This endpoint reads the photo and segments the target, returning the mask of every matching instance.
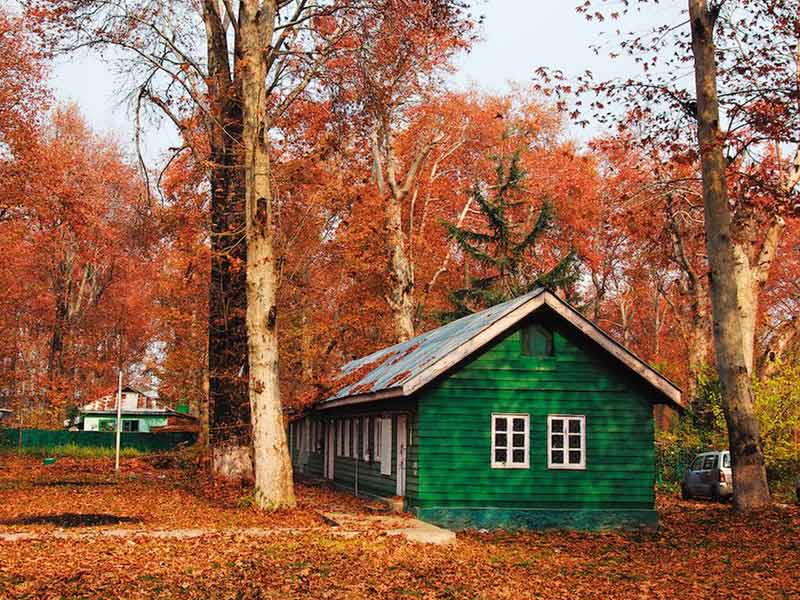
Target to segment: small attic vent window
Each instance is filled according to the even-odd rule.
[[[548,328],[538,324],[528,324],[523,327],[521,331],[521,352],[523,356],[542,357],[551,357],[554,355],[553,334]]]

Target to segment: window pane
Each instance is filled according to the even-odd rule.
[[[564,431],[564,423],[562,419],[551,419],[551,431],[555,433],[559,433]]]
[[[723,455],[723,468],[729,468],[730,466],[730,455],[727,453]]]
[[[515,449],[512,452],[513,463],[524,463],[524,450],[522,449]]]
[[[496,417],[495,420],[495,431],[507,431],[507,422],[505,417]]]
[[[552,435],[551,438],[551,447],[554,448],[563,448],[564,436],[562,435]]]
[[[573,450],[569,451],[569,463],[572,464],[580,464],[581,460],[581,451],[579,450]]]
[[[703,466],[703,470],[710,470],[713,468],[714,460],[713,456],[706,456],[704,460]]]
[[[569,421],[569,432],[572,433],[580,433],[581,431],[581,421],[577,419],[573,419]]]
[[[525,420],[521,418],[514,418],[513,421],[513,431],[516,432],[524,432],[525,430]]]
[[[506,461],[507,455],[507,451],[504,449],[496,449],[494,458],[495,462],[501,463],[505,463]]]
[[[572,449],[580,449],[581,447],[581,436],[579,435],[570,435],[569,438],[569,448]]]
[[[551,463],[556,464],[563,464],[564,460],[564,452],[561,450],[553,450],[551,453]]]
[[[495,436],[495,446],[504,447],[508,446],[507,445],[507,434],[505,433],[496,433]]]
[[[513,434],[513,446],[518,448],[523,447],[524,447],[525,443],[525,438],[524,434]]]
[[[543,357],[553,356],[553,333],[541,325],[531,324],[522,328],[521,335],[522,354],[526,356]]]

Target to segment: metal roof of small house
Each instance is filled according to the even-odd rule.
[[[157,397],[153,397],[153,393],[148,390],[144,390],[130,386],[124,386],[122,392],[135,392],[135,396],[123,394],[121,412],[128,414],[134,413],[161,414],[178,414],[173,409],[159,402]],[[105,395],[79,408],[81,413],[116,413],[117,403],[117,398],[116,391]]]
[[[681,391],[677,386],[611,338],[596,325],[554,294],[541,287],[530,293],[467,316],[403,342],[350,362],[342,367],[338,381],[347,383],[332,396],[322,402],[319,408],[324,408],[391,397],[410,395],[496,338],[542,306],[548,306],[648,383],[670,402],[681,406]]]

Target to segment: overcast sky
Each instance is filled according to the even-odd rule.
[[[504,92],[509,82],[531,83],[535,68],[544,65],[560,69],[569,74],[577,74],[589,68],[599,78],[630,75],[632,67],[622,61],[611,61],[604,55],[596,55],[589,47],[593,44],[610,44],[609,34],[618,23],[599,24],[587,22],[583,16],[574,11],[579,0],[477,0],[474,4],[474,12],[485,16],[481,42],[459,60],[454,85],[461,87],[473,85],[491,92]],[[120,91],[112,71],[94,55],[89,53],[59,61],[53,70],[52,85],[59,101],[76,101],[95,130],[114,133],[123,144],[132,148],[132,132],[130,108]],[[674,22],[685,5],[684,1],[668,0],[659,6],[647,8],[648,14],[628,18],[624,23],[625,29],[646,30],[649,23]],[[178,135],[165,123],[158,130],[149,132],[145,139],[147,160],[153,163],[166,148],[176,145]]]

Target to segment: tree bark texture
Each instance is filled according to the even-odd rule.
[[[754,413],[751,383],[744,352],[742,321],[739,314],[737,278],[726,183],[726,164],[723,154],[717,94],[715,48],[713,37],[718,6],[709,7],[706,0],[689,0],[689,8],[697,94],[698,137],[702,171],[706,241],[710,271],[711,300],[716,361],[721,383],[723,407],[728,428],[730,449],[733,458],[734,502],[738,510],[757,509],[768,504],[770,500],[757,420]]]
[[[209,425],[209,441],[212,448],[212,463],[214,472],[221,476],[233,478],[252,478],[250,407],[247,382],[248,368],[246,317],[246,278],[245,267],[247,247],[245,234],[244,175],[241,152],[242,132],[242,117],[239,85],[230,69],[228,40],[216,0],[205,0],[203,4],[209,71],[208,87],[210,111],[206,118],[210,151],[208,173],[211,192],[211,279],[209,292],[208,363]]]
[[[247,248],[247,323],[249,358],[249,392],[253,432],[256,499],[261,507],[274,509],[295,504],[291,465],[280,398],[278,374],[277,299],[277,272],[273,244],[273,212],[271,191],[266,92],[267,52],[272,40],[277,9],[276,0],[241,0],[239,12],[240,61],[242,92]]]

